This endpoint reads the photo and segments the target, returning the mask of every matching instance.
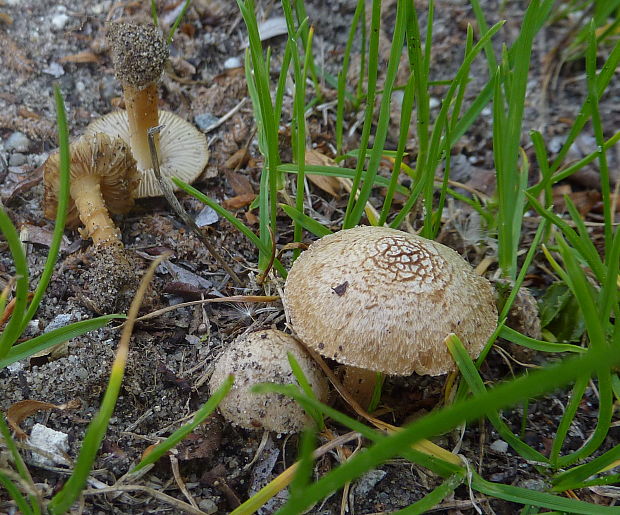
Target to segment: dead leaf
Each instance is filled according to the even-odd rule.
[[[81,406],[81,401],[77,399],[72,400],[64,404],[58,405],[41,401],[28,399],[12,404],[7,411],[7,420],[10,426],[14,431],[17,438],[22,439],[27,439],[27,434],[18,425],[28,417],[42,410],[50,410],[57,409],[61,410],[76,409]]]
[[[253,213],[250,211],[246,211],[245,216],[247,224],[253,226],[258,224],[259,220],[257,216]]]
[[[256,197],[256,194],[252,193],[253,194],[245,194],[236,196],[228,199],[223,202],[223,207],[227,209],[238,209],[250,205]]]
[[[231,155],[225,163],[224,166],[229,169],[234,170],[239,168],[245,165],[250,157],[248,152],[246,148],[241,148]]]
[[[13,22],[13,18],[7,14],[5,13],[0,12],[0,22],[5,23],[10,26]]]
[[[564,196],[567,195],[574,204],[581,216],[584,216],[593,211],[601,199],[601,195],[599,191],[592,190],[584,191],[573,191],[570,185],[565,184],[563,185],[559,185],[553,188],[553,201],[555,207],[558,212],[565,212],[566,208]]]
[[[234,191],[236,195],[242,195],[255,194],[251,183],[248,178],[237,172],[227,171],[225,172],[228,183]]]
[[[23,107],[19,107],[18,112],[19,116],[26,118],[37,120],[41,119],[41,116],[38,114]]]
[[[60,63],[99,63],[99,58],[91,51],[86,50],[78,53],[68,55],[61,58],[59,60]]]
[[[306,177],[319,188],[335,197],[339,197],[342,185],[338,178],[334,177],[312,174],[306,174]],[[305,159],[307,164],[318,166],[337,166],[336,162],[329,157],[313,149],[306,149]]]

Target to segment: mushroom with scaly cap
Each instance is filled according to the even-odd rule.
[[[443,341],[451,333],[457,334],[473,358],[478,355],[498,324],[493,289],[487,280],[477,275],[469,264],[453,250],[441,244],[397,230],[381,227],[356,227],[324,237],[311,245],[293,264],[285,284],[283,302],[292,327],[302,341],[315,351],[342,364],[358,368],[357,380],[374,383],[375,372],[396,375],[424,374],[439,375],[454,369],[455,364]],[[361,370],[372,371],[363,379]]]
[[[326,402],[328,394],[328,387],[326,379],[315,362],[291,335],[275,330],[268,329],[241,336],[226,349],[217,361],[209,385],[211,393],[218,389],[230,374],[235,375],[235,381],[231,390],[219,406],[222,415],[233,424],[249,429],[265,429],[279,433],[292,433],[300,431],[309,421],[309,417],[298,403],[290,398],[276,393],[258,394],[251,392],[251,387],[260,383],[271,382],[281,384],[296,384],[296,380],[287,358],[289,351],[295,358],[319,401]]]
[[[169,55],[168,48],[156,26],[125,23],[110,23],[107,36],[111,46],[112,60],[116,75],[122,84],[126,110],[114,112],[97,119],[86,128],[86,135],[101,132],[128,142],[141,174],[141,182],[137,194],[138,198],[163,195],[154,173],[147,132],[149,128],[161,125],[165,126],[159,134],[154,135],[156,148],[162,177],[166,179],[175,176],[189,183],[198,177],[206,165],[209,155],[205,136],[189,123],[171,112],[159,110],[157,84]]]

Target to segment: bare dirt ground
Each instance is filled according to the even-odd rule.
[[[34,286],[45,261],[54,223],[42,217],[42,163],[57,146],[52,85],[58,83],[65,97],[71,137],[78,137],[92,120],[122,106],[121,88],[112,71],[104,35],[106,20],[125,18],[149,20],[148,2],[75,1],[65,5],[47,0],[5,0],[0,5],[0,195],[5,208],[22,233]],[[282,305],[230,305],[178,309],[136,326],[124,386],[93,474],[92,489],[112,484],[136,462],[147,447],[173,431],[207,399],[206,383],[214,360],[228,343],[244,332],[265,327],[285,328]],[[257,228],[256,213],[247,209],[258,189],[261,160],[255,137],[255,126],[242,68],[245,30],[234,1],[194,0],[171,47],[171,64],[160,85],[161,106],[196,124],[209,138],[211,159],[196,187],[232,210],[251,227]],[[228,223],[211,217],[207,233],[243,281],[245,288],[236,288],[193,235],[180,223],[163,198],[139,202],[131,214],[118,220],[126,247],[136,252],[144,265],[167,248],[175,255],[157,273],[147,311],[198,296],[256,294],[257,254],[253,246]],[[77,399],[77,409],[40,412],[21,424],[27,434],[36,422],[69,435],[69,456],[75,459],[87,425],[98,409],[120,333],[113,324],[71,341],[56,354],[33,358],[0,372],[0,407],[5,411],[18,400],[33,399],[59,404]],[[264,434],[231,427],[216,416],[182,445],[178,456],[181,478],[200,509],[207,513],[227,513],[295,460],[296,436],[288,439],[270,435],[256,461],[252,462]],[[582,60],[564,66],[546,89],[548,54],[561,44],[571,24],[562,19],[536,38],[524,129],[541,129],[552,152],[558,150],[577,113],[586,89]],[[82,301],[92,279],[81,256],[88,245],[76,231],[66,231],[66,244],[44,301],[26,336],[35,336],[52,327],[96,316]],[[436,440],[449,450],[455,447],[487,479],[534,489],[545,489],[544,478],[502,443],[490,425],[480,422]],[[389,512],[419,500],[439,479],[406,462],[394,460],[355,483],[349,491],[349,506],[358,514]],[[436,1],[432,80],[450,79],[461,61],[467,23],[476,23],[466,0]],[[453,154],[453,178],[491,195],[494,190],[490,107],[461,141]],[[316,29],[316,52],[328,70],[337,71],[355,4],[352,0],[308,1],[308,14]],[[398,424],[429,411],[442,402],[443,378],[415,377],[387,383],[384,404],[394,409],[389,420]],[[526,442],[546,453],[567,397],[564,391],[532,402],[528,409]],[[147,513],[177,510],[141,491],[114,496],[90,495],[84,499],[83,513]],[[440,237],[477,264],[487,252],[465,228],[469,214],[456,204],[454,218]],[[460,488],[440,506],[444,513],[474,513],[473,502],[489,513],[514,513],[517,507],[501,501],[471,498],[467,488]],[[591,221],[600,221],[597,170],[592,166],[564,187],[586,202],[585,212]],[[509,19],[498,40],[510,43],[516,34],[526,2],[500,2],[484,1],[489,23]],[[309,117],[310,139],[325,154],[333,141],[334,112],[327,107]],[[313,210],[336,229],[347,201],[312,187]],[[140,483],[186,501],[173,477],[170,460],[164,459]],[[577,448],[588,437],[596,419],[596,391],[590,389],[582,416],[571,430],[570,447]],[[34,479],[49,494],[60,488],[68,475],[64,467],[31,465]],[[493,351],[482,371],[487,381],[499,381],[524,368]],[[619,126],[620,83],[615,79],[602,102],[602,117],[608,131]],[[15,272],[6,244],[0,241],[0,287]],[[551,280],[544,270],[537,268],[530,275],[527,284],[540,294]],[[486,79],[486,63],[480,58],[472,72],[471,98]],[[160,20],[169,27],[179,2],[158,2]],[[181,194],[182,204],[194,217],[212,215],[198,202]],[[324,514],[340,513],[341,493],[311,511]],[[593,136],[581,136],[572,158],[595,150]],[[259,2],[261,18],[281,16],[278,2]],[[521,426],[521,407],[503,413],[516,432]],[[237,170],[228,158],[247,146],[250,155]],[[283,216],[278,246],[292,240],[292,229]],[[337,465],[337,457],[327,454],[316,466],[319,472]],[[384,36],[388,42],[395,8],[387,5]],[[214,129],[209,126],[247,99],[227,121]],[[276,68],[281,55],[283,40],[272,38]],[[581,498],[606,504],[614,501],[585,491]],[[544,358],[530,353],[517,359],[537,364]],[[613,428],[604,449],[618,443],[618,432]],[[345,144],[354,149],[359,133],[354,130]],[[0,511],[12,512],[2,492]],[[526,233],[535,228],[536,221],[526,219]],[[617,155],[610,154],[611,168],[617,170]],[[357,115],[351,112],[346,123],[352,127]],[[278,282],[268,285],[269,292],[277,293]],[[291,96],[287,96],[284,109],[290,109]],[[532,147],[524,146],[534,162]],[[396,142],[396,131],[387,140]]]

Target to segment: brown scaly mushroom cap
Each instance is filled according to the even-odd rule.
[[[251,387],[260,383],[297,384],[286,355],[291,353],[298,362],[318,399],[323,402],[327,401],[328,391],[327,381],[317,365],[292,336],[277,330],[263,330],[242,336],[230,345],[219,358],[209,384],[210,393],[216,391],[230,374],[234,375],[235,381],[231,390],[219,406],[222,415],[233,424],[249,429],[265,429],[279,433],[292,433],[300,431],[310,420],[300,405],[290,398],[276,393],[256,394],[250,391]]]
[[[318,240],[294,262],[286,280],[283,302],[293,328],[303,342],[324,356],[347,365],[391,375],[408,375],[412,373],[438,375],[454,369],[455,365],[443,341],[452,331],[458,335],[473,358],[478,355],[497,326],[497,311],[492,287],[487,280],[477,275],[458,253],[441,244],[394,229],[364,226],[338,232]]]
[[[79,226],[80,218],[85,227],[85,237],[91,237],[94,243],[108,242],[112,240],[118,240],[118,231],[109,216],[107,210],[115,214],[125,214],[133,207],[135,194],[139,183],[139,175],[136,168],[136,164],[125,142],[118,138],[112,139],[104,134],[93,134],[77,139],[70,147],[70,200],[66,226],[70,228]],[[44,215],[50,219],[55,219],[59,193],[59,153],[53,153],[44,164]]]
[[[147,133],[149,128],[161,125],[166,127],[158,134],[154,135],[161,173],[164,178],[175,176],[189,183],[195,180],[202,172],[207,163],[209,155],[206,137],[192,125],[173,113],[159,110],[157,84],[168,56],[168,48],[159,30],[151,25],[140,25],[125,23],[113,23],[107,28],[115,73],[122,85],[126,111],[113,112],[96,120],[87,127],[86,134],[101,132],[113,137],[119,137],[129,144],[141,175],[141,181],[136,198],[160,196],[162,192],[154,173]]]

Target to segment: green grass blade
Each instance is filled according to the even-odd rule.
[[[581,354],[586,352],[585,348],[576,345],[557,343],[547,342],[534,339],[524,335],[506,326],[503,326],[499,334],[500,337],[518,345],[541,352],[557,353],[568,352]]]
[[[561,513],[592,515],[600,515],[616,513],[620,513],[620,508],[616,507],[604,507],[599,505],[573,499],[562,497],[547,493],[519,487],[489,482],[480,477],[478,474],[474,473],[472,478],[471,485],[474,489],[486,495],[526,505],[530,505],[557,511]]]
[[[378,63],[379,59],[378,54],[381,12],[381,0],[372,0],[371,31],[368,56],[368,75],[366,101],[366,105],[364,119],[360,141],[361,156],[364,156],[367,149],[374,117],[374,108],[376,96],[376,91],[378,71]],[[343,222],[343,229],[352,228],[357,222],[353,221],[351,213],[355,205],[355,197],[362,179],[363,171],[365,163],[365,159],[360,157],[357,163],[353,180],[352,189],[348,201]]]
[[[12,437],[8,426],[6,422],[4,413],[0,412],[0,435],[2,438],[3,442],[11,457],[15,468],[21,479],[30,485],[34,485],[31,475],[24,461],[19,452],[16,444]],[[34,507],[35,503],[35,500],[31,495],[30,499]]]
[[[555,434],[550,454],[550,459],[553,466],[557,468],[561,450],[569,430],[577,413],[578,409],[590,379],[590,376],[582,376],[577,379],[575,384],[572,389],[569,401],[566,406],[563,414]]]
[[[179,14],[175,20],[171,28],[166,40],[166,44],[169,45],[172,43],[174,35],[184,17],[187,10],[189,6],[191,0],[186,0]]]
[[[616,445],[610,450],[606,452],[602,455],[583,465],[577,466],[567,471],[557,475],[551,482],[554,484],[553,491],[562,491],[575,488],[582,482],[594,475],[599,473],[611,465],[620,460],[620,445]]]
[[[87,429],[71,475],[60,491],[54,495],[48,505],[49,512],[53,515],[58,515],[68,511],[81,494],[83,490],[108,427],[110,419],[114,411],[123,379],[129,353],[129,344],[135,322],[145,291],[155,272],[155,268],[165,256],[161,256],[152,262],[147,271],[142,278],[138,289],[130,306],[111,368],[108,384],[98,412],[94,416]]]
[[[6,356],[15,342],[19,337],[21,333],[21,329],[27,302],[29,278],[28,268],[25,254],[16,229],[1,205],[0,208],[0,228],[8,244],[9,250],[13,259],[16,272],[15,292],[13,312],[9,320],[5,326],[0,337],[0,359]]]
[[[125,318],[125,315],[115,314],[111,314],[88,320],[81,321],[55,329],[49,332],[30,339],[22,343],[13,346],[9,352],[4,358],[0,360],[0,370],[11,364],[31,356],[53,346],[102,327],[112,320]]]
[[[597,145],[599,149],[599,169],[601,194],[603,206],[604,230],[606,249],[611,244],[613,215],[611,212],[611,202],[610,179],[609,170],[606,153],[602,151],[602,147],[605,141],[604,137],[600,111],[599,110],[599,97],[597,83],[596,62],[597,64],[597,40],[596,40],[594,20],[592,20],[588,28],[587,37],[588,43],[586,53],[586,74],[589,97],[591,105],[591,112],[592,124]]]
[[[156,0],[150,0],[150,8],[151,16],[154,26],[159,27],[159,22],[156,3]]]
[[[530,193],[526,192],[526,197],[533,208],[542,216],[547,219],[555,226],[560,229],[566,238],[570,243],[580,254],[590,267],[600,282],[603,281],[606,274],[606,270],[596,250],[593,246],[591,241],[582,239],[569,225],[551,211],[544,208]]]
[[[58,258],[64,232],[69,200],[70,173],[69,138],[64,101],[59,86],[54,86],[54,95],[56,104],[60,160],[59,161],[59,190],[55,226],[46,262],[33,297],[23,320],[20,332],[23,332],[27,325],[34,316],[39,306],[53,273],[54,267]]]
[[[287,357],[293,373],[302,390],[308,397],[317,399],[313,390],[302,369],[292,353],[288,351]],[[314,409],[307,412],[315,422],[319,430],[323,430],[325,426],[324,420],[321,412]]]
[[[151,450],[148,455],[141,460],[137,465],[130,470],[129,474],[133,474],[137,472],[150,464],[154,463],[178,444],[198,427],[209,415],[213,413],[219,404],[229,392],[234,382],[234,378],[231,374],[216,391],[211,396],[207,402],[203,404],[199,410],[197,410],[191,422],[182,426]]]
[[[316,220],[292,207],[284,204],[280,204],[280,208],[296,223],[316,236],[320,238],[327,235],[332,234],[332,231]]]
[[[464,474],[458,473],[460,474],[455,474],[446,479],[443,483],[421,499],[404,509],[393,512],[396,515],[416,515],[426,513],[441,502],[451,493],[466,480]]]
[[[345,221],[344,227],[351,227],[360,223],[366,204],[372,191],[374,179],[377,174],[390,122],[390,107],[392,92],[400,60],[405,33],[405,2],[397,2],[396,20],[390,56],[384,81],[384,90],[381,99],[380,111],[370,159],[364,177],[364,181],[360,191],[359,196]],[[356,189],[354,185],[350,196],[355,197]]]
[[[17,487],[10,478],[1,471],[0,472],[0,483],[5,489],[10,499],[14,501],[19,513],[25,515],[31,515],[34,513],[30,505],[26,499],[21,493]]]
[[[336,148],[337,154],[341,154],[343,150],[342,146],[344,126],[344,119],[346,83],[350,65],[350,59],[352,47],[355,36],[360,19],[366,3],[362,0],[358,0],[349,31],[349,33],[345,47],[342,66],[338,74],[337,93],[336,126],[335,130]],[[358,78],[359,83],[363,81],[363,77]]]

